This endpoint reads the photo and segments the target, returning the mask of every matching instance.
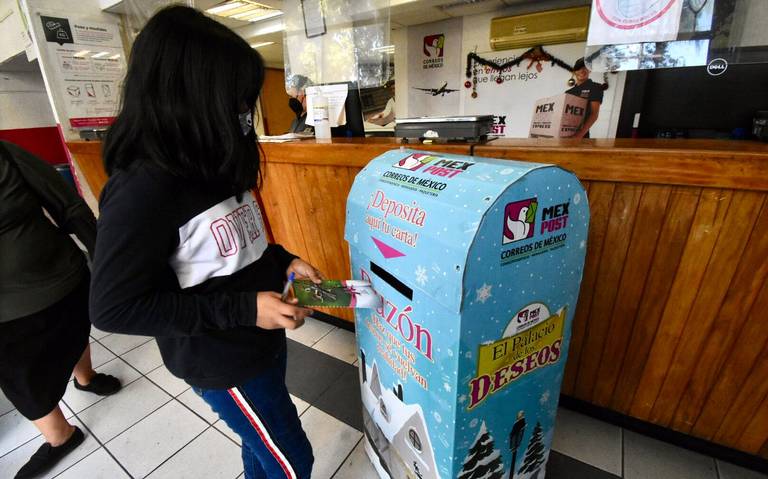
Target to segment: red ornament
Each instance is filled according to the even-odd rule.
[[[471,88],[472,84],[468,79],[464,84],[465,88]]]
[[[500,76],[496,78],[496,83],[498,84],[502,84],[503,82],[503,78]]]

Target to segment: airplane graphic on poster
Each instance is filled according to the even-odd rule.
[[[455,92],[460,90],[456,89],[447,89],[447,82],[443,82],[445,83],[439,88],[420,88],[414,87],[414,89],[422,91],[433,96],[445,96],[445,94]]]

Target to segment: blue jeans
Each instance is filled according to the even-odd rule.
[[[251,380],[230,389],[208,389],[192,388],[196,393],[204,399],[226,424],[242,438],[242,456],[246,479],[278,478],[299,479],[310,478],[314,459],[311,446],[301,425],[296,408],[292,402],[285,384],[286,354],[284,350],[278,359],[277,366],[270,368]]]

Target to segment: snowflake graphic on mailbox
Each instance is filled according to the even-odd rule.
[[[503,238],[502,243],[507,244],[533,237],[535,228],[535,221],[538,204],[537,197],[527,199],[513,202],[506,205],[505,210],[503,230]]]

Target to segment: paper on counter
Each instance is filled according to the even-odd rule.
[[[280,143],[314,138],[314,135],[310,133],[287,133],[282,135],[268,136],[267,135],[259,136],[258,139],[261,142],[265,142]]]
[[[306,88],[307,107],[307,114],[305,124],[314,126],[314,104],[316,97],[321,94],[327,98],[329,113],[329,122],[331,127],[335,127],[346,124],[345,104],[348,92],[348,86],[345,82],[344,84],[313,86]]]

